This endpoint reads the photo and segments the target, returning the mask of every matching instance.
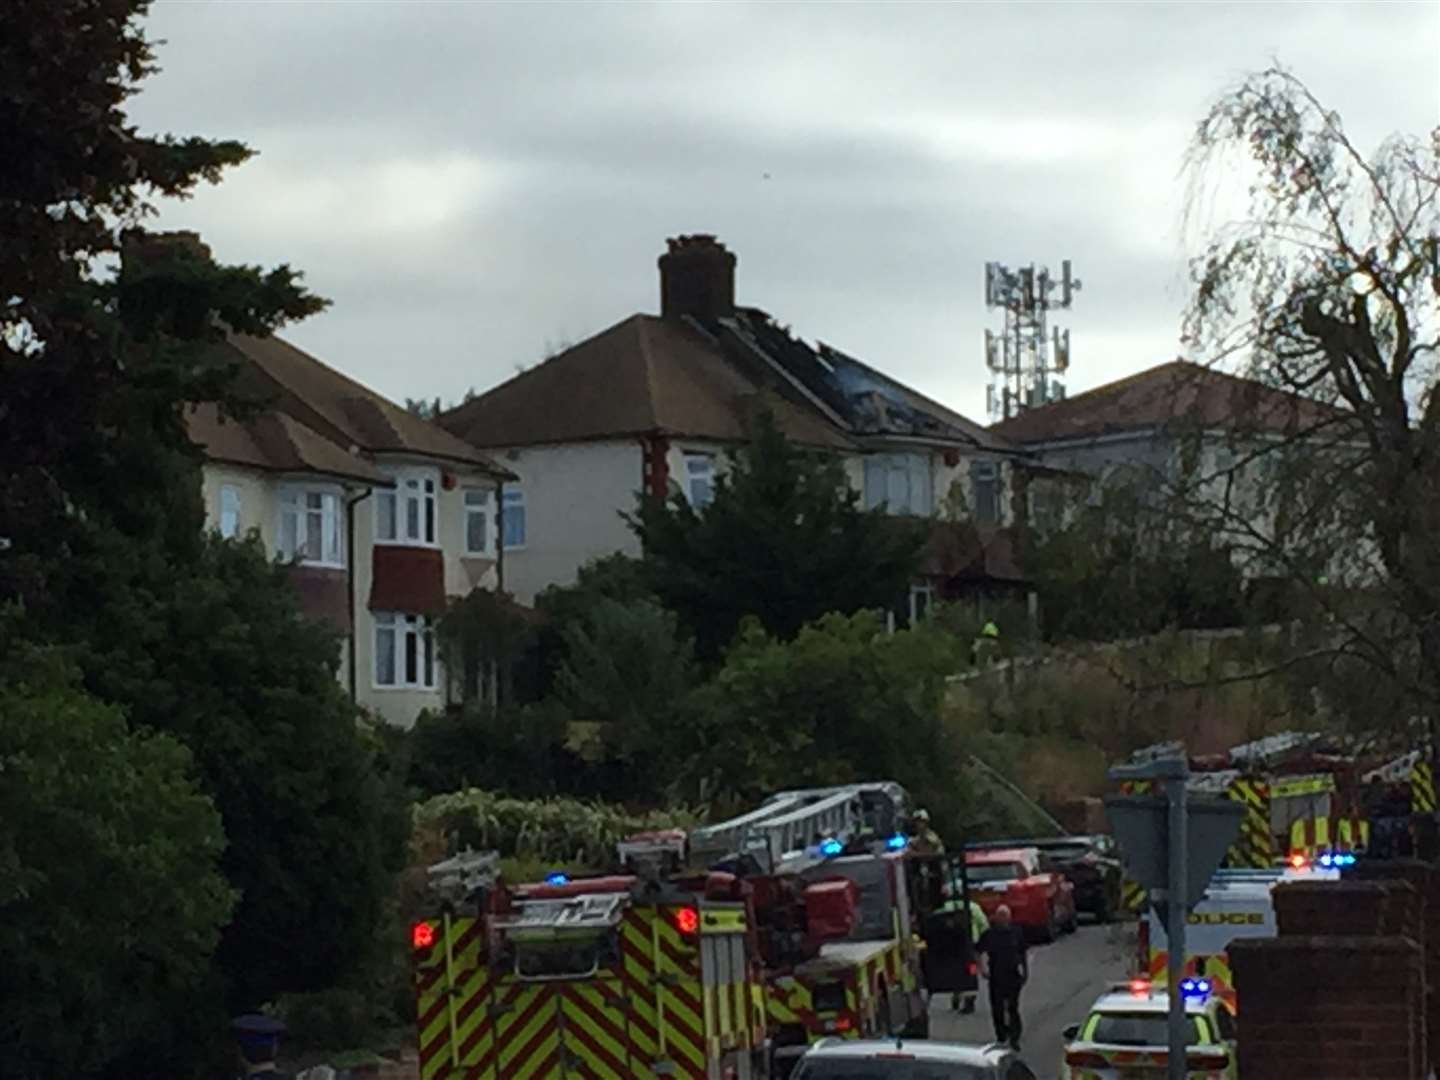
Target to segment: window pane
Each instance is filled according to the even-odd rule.
[[[413,625],[408,625],[404,632],[404,650],[405,654],[404,667],[406,685],[415,685],[418,680],[418,663],[417,634]],[[407,619],[407,623],[413,622]]]
[[[490,492],[484,489],[467,489],[464,494],[464,502],[467,507],[488,507],[490,499]]]
[[[341,552],[339,506],[337,496],[326,494],[323,524],[323,550],[326,561],[341,565],[344,561]]]
[[[427,495],[424,500],[425,528],[425,534],[424,538],[427,543],[435,543],[435,519],[436,503],[433,495]],[[427,481],[427,487],[431,485]]]
[[[233,538],[238,534],[240,507],[239,491],[233,486],[226,485],[221,487],[220,498],[220,534],[226,538]]]
[[[322,557],[323,523],[323,512],[318,510],[307,510],[304,520],[304,534],[302,543],[305,559],[312,561],[320,561]]]
[[[378,492],[376,496],[377,530],[377,538],[383,540],[396,540],[396,494],[392,491]]]
[[[883,459],[875,458],[866,458],[865,463],[864,490],[864,505],[866,509],[873,509],[878,507],[885,501],[886,493],[886,469]]]
[[[281,522],[279,548],[282,556],[286,558],[292,558],[298,551],[298,516],[293,506],[283,506],[281,513]]]
[[[910,476],[909,483],[912,513],[922,516],[929,516],[933,511],[933,506],[930,464],[929,458],[924,455],[910,455]]]
[[[713,487],[709,478],[691,478],[689,500],[694,507],[702,508],[708,505],[713,497]]]
[[[423,648],[423,673],[422,684],[428,688],[435,686],[434,669],[434,646],[433,633],[427,626],[422,630]]]
[[[415,496],[407,496],[405,503],[406,522],[405,533],[405,539],[416,540],[420,539],[420,515],[419,498]]]
[[[378,685],[388,686],[395,684],[395,630],[389,626],[377,624],[375,650],[375,680]]]
[[[466,542],[468,553],[483,554],[487,552],[487,539],[486,532],[488,515],[484,511],[470,508],[466,516]]]
[[[523,492],[507,491],[504,496],[503,534],[505,547],[515,547],[524,545],[526,541],[526,515]]]
[[[887,478],[886,498],[891,513],[907,513],[910,507],[908,470],[902,462],[895,462],[888,467]]]

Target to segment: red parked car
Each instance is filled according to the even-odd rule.
[[[1018,848],[968,851],[966,855],[967,873],[971,894],[989,918],[1002,903],[1010,908],[1014,923],[1041,941],[1051,941],[1061,932],[1073,932],[1077,919],[1073,885],[1061,874],[1042,869],[1038,848]]]

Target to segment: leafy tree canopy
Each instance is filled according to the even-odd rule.
[[[219,813],[197,783],[189,751],[169,735],[130,732],[120,711],[84,693],[56,653],[17,646],[9,627],[0,624],[0,717],[0,996],[0,1077],[128,1075],[189,1068],[194,1049],[175,1044],[196,1023],[223,1023],[224,1013],[215,1014],[208,959],[237,898],[218,868],[225,842]]]
[[[747,620],[716,676],[696,694],[697,732],[708,791],[713,797],[747,806],[785,787],[886,778],[904,783],[928,808],[945,831],[957,832],[963,825],[964,796],[955,780],[966,759],[951,742],[940,717],[947,679],[961,664],[965,643],[929,624],[888,635],[877,614],[864,612],[853,615],[828,614],[787,641],[768,633],[754,620]]]
[[[714,661],[734,636],[745,616],[754,615],[769,634],[791,639],[804,625],[828,613],[888,608],[914,578],[925,537],[924,524],[860,508],[860,495],[848,484],[841,464],[834,456],[809,452],[788,442],[769,414],[761,414],[752,426],[748,443],[728,455],[728,467],[716,478],[712,502],[698,509],[678,494],[665,501],[646,496],[628,520],[643,544],[646,576],[663,604],[678,613],[682,623],[695,637],[699,657]]]

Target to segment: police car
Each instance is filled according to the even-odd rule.
[[[816,1042],[801,1059],[791,1080],[1036,1080],[1035,1074],[1010,1047],[1000,1044],[984,1046],[928,1040],[847,1040],[832,1038]]]
[[[1148,980],[1138,979],[1116,985],[1094,1002],[1085,1021],[1066,1029],[1060,1080],[1160,1080],[1168,1074],[1168,993],[1153,988]],[[1181,983],[1189,1029],[1186,1076],[1191,1080],[1235,1080],[1238,1076],[1235,1017],[1228,1004],[1212,992],[1208,979],[1188,978]]]

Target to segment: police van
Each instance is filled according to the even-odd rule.
[[[1234,1009],[1238,1006],[1227,951],[1231,942],[1242,939],[1275,937],[1277,933],[1272,891],[1277,884],[1288,881],[1337,879],[1348,856],[1333,856],[1313,864],[1293,865],[1273,870],[1217,870],[1203,897],[1187,918],[1185,976],[1208,981],[1212,993]],[[1139,972],[1163,986],[1167,977],[1169,945],[1165,927],[1153,910],[1147,910],[1141,920],[1138,941]]]

